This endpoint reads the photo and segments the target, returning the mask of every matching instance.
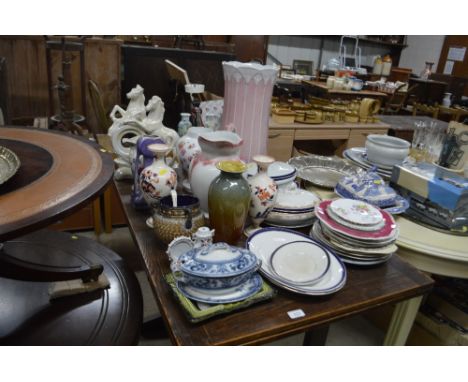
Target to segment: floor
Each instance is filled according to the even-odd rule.
[[[76,234],[96,239],[126,259],[130,266],[134,271],[140,283],[142,291],[144,304],[144,322],[160,316],[158,308],[147,280],[131,236],[129,230],[125,227],[114,228],[112,234],[102,234],[97,238],[93,232],[79,232]],[[369,346],[382,344],[384,337],[384,333],[370,322],[361,316],[357,316],[332,324],[330,328],[326,345],[333,346]],[[291,336],[268,344],[274,346],[293,346],[302,344],[303,334]],[[142,337],[138,345],[147,346],[167,346],[171,344],[169,339],[146,339]]]

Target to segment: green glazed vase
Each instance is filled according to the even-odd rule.
[[[214,179],[210,186],[208,194],[208,203],[210,226],[215,230],[214,237],[214,242],[224,242],[234,245],[238,242],[242,235],[246,219],[248,215],[251,195],[248,182],[243,178],[242,173],[246,170],[246,166],[243,162],[225,160],[227,161],[220,161],[216,166],[221,172],[219,176]]]

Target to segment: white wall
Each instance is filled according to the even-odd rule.
[[[294,59],[314,61],[314,70],[317,69],[320,51],[320,36],[270,36],[269,41],[268,52],[280,61],[284,65],[292,65]],[[362,50],[361,55],[362,65],[372,66],[374,57],[378,55],[383,55],[388,53],[388,49],[384,47],[380,47],[375,45],[367,45],[364,41],[359,44]],[[339,54],[339,48],[340,42],[338,38],[325,38],[321,63],[322,66],[327,63],[330,58],[338,58]],[[346,40],[347,57],[351,57],[354,44],[354,40]],[[266,62],[271,65],[273,62],[269,57]]]
[[[434,62],[433,70],[436,71],[442,48],[444,43],[445,37],[444,35],[425,35],[421,36],[415,35],[408,35],[407,42],[408,47],[403,50],[402,53],[399,66],[405,68],[411,68],[415,74],[419,75],[419,73],[425,68],[425,62]]]

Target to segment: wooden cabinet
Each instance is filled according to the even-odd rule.
[[[345,148],[365,146],[366,137],[370,134],[386,134],[390,126],[381,122],[369,124],[359,123],[327,123],[316,125],[309,125],[297,123],[287,124],[281,124],[270,120],[269,129],[268,154],[272,156],[277,160],[284,161],[288,160],[297,153],[294,149],[295,143],[310,142],[310,150],[303,150],[305,151],[322,155],[340,155]],[[331,153],[324,153],[321,149],[326,143],[330,143]],[[301,148],[305,145],[300,144]]]
[[[383,129],[355,129],[351,130],[348,141],[347,142],[347,148],[358,147],[364,147],[368,135],[371,134],[386,134],[388,130],[387,128]]]
[[[268,154],[274,158],[279,161],[286,161],[291,158],[294,138],[294,131],[283,130],[279,129],[269,129],[268,150]]]
[[[100,207],[99,197],[95,201],[88,204],[76,212],[71,215],[64,218],[56,222],[47,228],[54,230],[61,231],[72,231],[87,230],[94,229],[95,233],[98,234],[101,232],[101,222],[99,209]]]

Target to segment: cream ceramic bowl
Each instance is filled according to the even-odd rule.
[[[367,137],[365,146],[368,160],[378,165],[391,166],[402,163],[409,153],[410,143],[402,139],[385,135],[372,134]]]

